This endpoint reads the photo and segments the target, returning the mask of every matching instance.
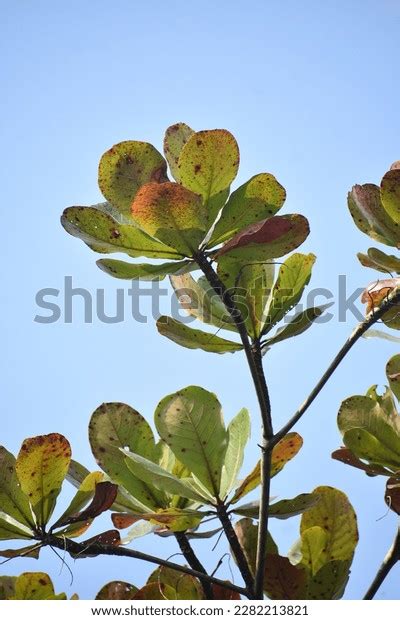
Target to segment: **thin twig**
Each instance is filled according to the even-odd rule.
[[[386,556],[373,581],[362,600],[372,600],[385,579],[391,570],[400,559],[400,527],[399,527],[393,543]]]
[[[116,546],[97,543],[92,543],[88,545],[67,539],[64,540],[54,535],[47,535],[42,542],[44,546],[50,546],[61,549],[66,549],[73,557],[78,556],[84,553],[93,556],[101,555],[127,557],[144,561],[166,567],[197,578],[206,580],[211,584],[219,585],[225,588],[227,587],[243,595],[248,596],[247,589],[233,584],[227,585],[226,581],[215,578],[193,569],[135,550],[121,546]]]
[[[207,571],[197,557],[186,535],[184,532],[176,532],[175,537],[182,552],[186,560],[191,568],[207,576]],[[208,581],[203,578],[200,579],[207,600],[214,600],[212,585]]]
[[[400,302],[400,289],[398,289],[381,304],[378,309],[372,311],[355,329],[337,354],[328,368],[316,385],[310,394],[293,416],[275,435],[272,441],[273,445],[279,442],[292,428],[302,417],[328,381],[341,362],[353,346],[371,326],[375,324],[389,309]]]

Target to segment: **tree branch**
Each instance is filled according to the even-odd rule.
[[[66,538],[62,538],[52,535],[48,535],[42,539],[43,546],[50,546],[69,552],[73,557],[96,556],[101,555],[127,557],[144,561],[166,567],[197,578],[222,587],[231,589],[243,595],[248,596],[247,589],[232,584],[228,584],[226,581],[210,576],[198,571],[139,551],[120,546],[107,545],[99,543],[83,544]]]
[[[255,388],[260,408],[262,422],[261,465],[261,492],[259,516],[259,523],[256,562],[254,593],[256,599],[263,599],[263,589],[265,566],[266,545],[268,528],[270,483],[270,473],[271,453],[273,445],[273,431],[269,393],[263,369],[260,345],[258,339],[251,345],[244,321],[240,311],[237,307],[232,296],[218,276],[210,263],[203,253],[199,252],[195,257],[196,261],[213,289],[223,301],[238,330],[243,346]]]
[[[190,567],[200,573],[207,575],[207,572],[204,567],[200,561],[197,557],[185,533],[183,532],[176,532],[175,537],[182,552],[184,556]],[[207,600],[214,600],[212,585],[211,583],[203,578],[199,578],[201,582]]]
[[[385,579],[391,570],[400,559],[400,527],[399,527],[394,541],[386,556],[373,581],[362,600],[372,600]]]
[[[394,293],[390,296],[380,305],[378,309],[372,311],[355,329],[337,354],[328,368],[316,385],[308,397],[292,417],[275,435],[272,442],[274,445],[287,434],[302,417],[328,381],[341,362],[353,346],[371,326],[375,324],[388,310],[400,302],[400,289],[396,289]]]
[[[231,522],[230,517],[225,506],[222,502],[217,505],[217,513],[221,522],[225,534],[242,576],[247,586],[247,597],[251,599],[255,599],[254,592],[254,580],[249,565]]]

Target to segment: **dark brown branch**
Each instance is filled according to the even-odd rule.
[[[191,568],[202,574],[207,575],[207,572],[204,567],[200,561],[197,557],[185,533],[183,532],[176,532],[175,537],[182,552],[186,560]],[[207,600],[213,600],[214,598],[212,584],[208,581],[203,578],[199,578],[201,582],[205,595]]]
[[[361,338],[366,331],[379,320],[381,319],[388,310],[400,302],[400,289],[398,289],[382,303],[379,308],[370,313],[355,329],[338,353],[326,371],[316,385],[308,397],[288,422],[274,435],[273,442],[274,445],[287,434],[305,413],[333,374],[336,369],[356,342]]]
[[[242,576],[247,586],[247,594],[248,598],[253,599],[255,598],[254,593],[254,580],[248,563],[234,529],[225,505],[221,502],[217,507],[217,512],[225,534]]]
[[[372,600],[385,579],[391,570],[400,559],[400,527],[399,527],[394,541],[386,556],[373,581],[366,593],[363,600]]]
[[[111,556],[128,557],[163,566],[197,578],[200,580],[206,580],[208,583],[231,589],[244,596],[248,596],[246,589],[232,584],[227,585],[227,582],[192,569],[164,559],[121,546],[106,545],[98,543],[84,544],[65,538],[61,538],[53,535],[47,535],[43,540],[43,546],[50,546],[69,552],[73,557],[86,556],[88,555],[93,556],[104,555]]]
[[[219,295],[233,320],[238,330],[243,346],[255,388],[260,408],[262,423],[261,492],[255,578],[254,593],[256,599],[263,599],[263,590],[269,509],[271,451],[273,446],[273,431],[269,393],[265,378],[259,341],[254,342],[252,347],[248,336],[244,320],[231,295],[222,282],[207,259],[201,252],[194,257],[214,291]]]

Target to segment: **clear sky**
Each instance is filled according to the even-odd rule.
[[[348,292],[373,280],[376,274],[359,266],[354,254],[371,246],[370,240],[354,228],[346,206],[346,192],[355,182],[377,182],[400,153],[399,79],[400,3],[396,0],[261,1],[139,2],[132,0],[69,2],[1,0],[2,97],[0,101],[2,198],[2,279],[0,311],[3,348],[2,364],[2,443],[15,452],[25,437],[56,431],[69,437],[75,457],[92,469],[95,465],[87,442],[87,425],[91,412],[103,401],[122,401],[131,404],[150,420],[160,397],[193,383],[218,393],[227,421],[244,405],[251,410],[253,422],[252,447],[245,462],[249,469],[255,462],[258,437],[258,411],[242,354],[220,356],[183,349],[158,336],[151,317],[146,325],[127,319],[121,324],[84,323],[81,302],[76,300],[73,323],[36,324],[35,292],[47,286],[63,290],[64,276],[72,276],[74,285],[94,291],[104,287],[108,312],[114,312],[116,289],[130,285],[109,278],[95,266],[96,255],[62,230],[58,219],[65,205],[98,203],[97,166],[100,155],[114,143],[127,139],[147,140],[160,148],[165,127],[180,120],[197,129],[224,127],[236,134],[241,150],[240,182],[258,172],[273,172],[288,191],[286,212],[301,212],[309,218],[312,232],[302,250],[318,254],[311,285],[330,288],[337,300],[339,275],[346,275]],[[385,381],[384,368],[387,359],[399,350],[395,343],[364,339],[346,360],[298,427],[305,440],[303,451],[273,483],[273,494],[286,498],[324,484],[335,486],[347,492],[359,516],[360,541],[346,598],[360,598],[391,542],[396,524],[394,513],[387,514],[383,498],[384,481],[367,477],[330,459],[330,452],[341,444],[335,418],[342,399]],[[295,341],[277,345],[265,360],[276,426],[285,421],[306,396],[357,321],[349,315],[344,323],[336,317],[329,324],[316,326]],[[124,579],[140,585],[152,567],[124,559],[68,560],[76,581],[70,586],[67,571],[60,572],[60,562],[48,549],[39,560],[16,560],[1,567],[5,574],[16,574],[25,570],[47,570],[59,589],[90,599],[107,580]],[[285,553],[295,539],[299,521],[273,522],[273,533]],[[177,552],[176,545],[148,537],[137,543],[137,548],[166,555]],[[213,567],[225,549],[208,541],[196,545],[207,565]],[[378,595],[383,598],[399,598],[400,567],[395,568]],[[226,561],[219,575],[229,578],[229,567]],[[150,312],[149,303],[143,300],[143,313]]]

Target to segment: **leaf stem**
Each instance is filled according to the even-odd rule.
[[[207,575],[207,572],[202,564],[196,555],[189,541],[189,540],[184,532],[176,532],[175,537],[182,552],[186,560],[191,568],[204,575]],[[203,578],[200,579],[207,600],[214,600],[214,596],[212,587],[211,583]]]
[[[393,543],[382,563],[374,579],[362,600],[372,600],[385,579],[391,570],[400,559],[400,526],[399,526]]]
[[[379,307],[378,309],[374,310],[356,327],[337,354],[329,366],[307,398],[295,413],[289,420],[275,435],[272,441],[273,445],[279,442],[293,427],[302,417],[306,412],[339,365],[353,346],[371,326],[375,324],[389,309],[400,302],[400,289],[396,289]]]
[[[170,561],[135,550],[121,546],[108,545],[95,542],[89,544],[79,543],[66,538],[62,538],[52,535],[47,535],[43,540],[43,546],[51,546],[65,551],[76,557],[88,555],[95,556],[101,555],[127,557],[144,561],[166,567],[197,578],[200,580],[206,580],[208,583],[231,589],[242,595],[248,596],[247,589],[233,584],[229,584],[225,581],[205,574],[196,570],[175,563]]]

